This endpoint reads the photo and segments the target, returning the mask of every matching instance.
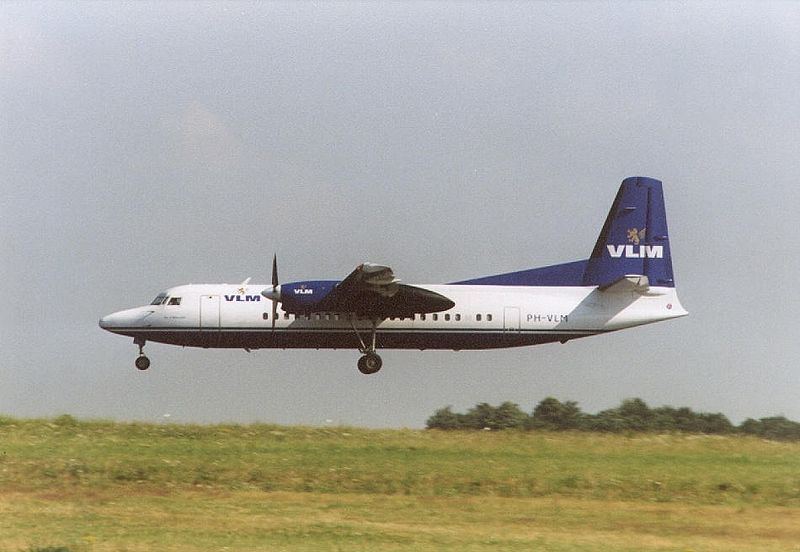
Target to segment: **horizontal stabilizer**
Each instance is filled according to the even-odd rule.
[[[603,292],[613,293],[628,292],[636,292],[642,294],[647,294],[650,290],[649,278],[645,275],[628,274],[622,277],[609,284],[599,287],[599,290]]]

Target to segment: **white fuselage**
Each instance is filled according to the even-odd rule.
[[[425,349],[480,349],[520,346],[567,340],[679,317],[686,314],[673,287],[653,287],[645,294],[634,291],[601,291],[595,286],[505,286],[456,284],[418,286],[439,293],[453,301],[456,305],[447,311],[404,318],[390,318],[377,322],[376,348]],[[373,321],[341,313],[288,314],[278,308],[276,320],[272,320],[272,302],[260,294],[268,285],[201,284],[178,286],[165,291],[161,303],[122,311],[104,317],[99,323],[104,329],[141,340],[188,346],[256,349],[261,348],[359,348],[359,333],[363,338],[371,329]]]

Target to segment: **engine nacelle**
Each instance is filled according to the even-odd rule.
[[[316,307],[334,288],[340,281],[321,280],[323,281],[304,281],[281,284],[277,286],[273,292],[273,288],[268,288],[262,291],[262,295],[271,300],[279,302],[285,312],[292,313],[305,313],[317,311]]]

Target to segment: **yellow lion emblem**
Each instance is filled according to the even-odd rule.
[[[629,242],[635,245],[639,245],[641,240],[642,242],[645,238],[646,228],[639,230],[637,228],[627,229],[627,238]]]

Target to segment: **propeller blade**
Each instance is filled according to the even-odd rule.
[[[277,269],[277,257],[276,252],[273,257],[272,273],[272,277],[273,295],[276,290],[279,283]],[[273,299],[272,302],[272,315],[271,319],[272,323],[272,332],[274,333],[276,321],[277,311],[277,300]]]

